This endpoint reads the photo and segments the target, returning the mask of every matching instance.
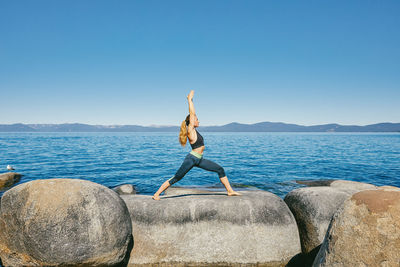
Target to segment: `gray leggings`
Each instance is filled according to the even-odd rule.
[[[219,165],[215,163],[214,162],[195,155],[191,153],[189,153],[185,158],[181,166],[176,173],[172,178],[168,180],[170,184],[171,185],[177,182],[183,178],[187,172],[191,170],[194,166],[201,168],[205,170],[214,172],[218,173],[219,177],[219,178],[226,177],[225,172],[223,168]]]

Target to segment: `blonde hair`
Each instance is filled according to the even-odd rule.
[[[181,126],[179,136],[179,141],[181,145],[181,146],[185,146],[187,142],[188,135],[188,131],[187,127],[190,117],[190,115],[188,115],[185,120],[181,123]]]

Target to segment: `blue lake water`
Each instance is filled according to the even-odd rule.
[[[394,133],[216,133],[202,132],[206,146],[204,157],[214,161],[223,166],[232,185],[239,188],[256,188],[266,190],[283,197],[290,191],[301,186],[294,180],[323,179],[343,179],[371,183],[377,185],[387,185],[400,186],[400,133]],[[110,187],[126,183],[133,184],[140,194],[153,194],[163,182],[174,174],[189,151],[190,145],[183,148],[179,145],[177,133],[0,133],[0,172],[7,172],[6,167],[9,163],[23,176],[19,184],[36,179],[59,178],[76,178],[89,180]],[[175,186],[221,187],[217,174],[194,168]]]

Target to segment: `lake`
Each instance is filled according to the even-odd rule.
[[[296,180],[323,179],[343,179],[371,183],[377,185],[387,185],[400,186],[400,133],[240,133],[223,133],[201,132],[205,140],[206,149],[203,156],[223,166],[232,185],[240,190],[260,189],[269,191],[283,197],[291,190],[304,186],[295,182]],[[126,183],[133,184],[140,194],[153,194],[164,181],[173,176],[190,149],[189,145],[182,148],[178,141],[178,133],[139,133],[0,133],[0,170],[7,171],[6,166],[10,163],[23,176],[19,184],[36,179],[59,178],[76,178],[89,180],[110,187]],[[185,177],[173,186],[221,187],[217,174],[194,167]]]

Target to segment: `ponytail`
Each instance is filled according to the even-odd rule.
[[[187,128],[190,123],[190,113],[181,124],[181,126],[179,136],[179,141],[182,146],[185,146],[187,141],[188,135],[188,128]]]
[[[179,136],[179,141],[181,145],[181,146],[185,146],[187,142],[188,132],[187,128],[186,121],[183,121],[181,124],[181,126]]]

